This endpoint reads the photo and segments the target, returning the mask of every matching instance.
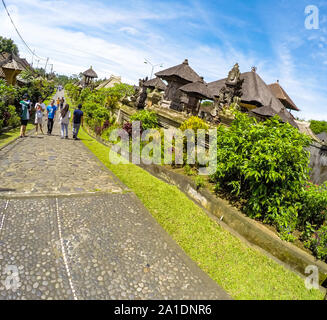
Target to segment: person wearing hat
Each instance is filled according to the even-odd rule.
[[[25,94],[22,101],[20,101],[21,109],[21,113],[20,117],[21,119],[21,123],[20,138],[22,138],[26,137],[26,130],[27,126],[30,116],[29,112],[30,108],[30,101],[28,101],[28,96],[29,95]]]

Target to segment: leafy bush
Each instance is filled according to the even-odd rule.
[[[300,194],[309,177],[309,153],[304,149],[310,144],[310,139],[288,124],[281,123],[279,118],[275,117],[263,122],[258,122],[244,113],[236,112],[234,120],[230,128],[219,126],[218,131],[217,171],[210,179],[216,183],[216,190],[222,189],[248,201],[243,209],[252,218],[262,219],[265,223],[270,223],[276,226],[283,239],[291,240],[293,231],[297,224],[298,211],[301,207]]]
[[[310,223],[310,225],[314,225],[318,228],[326,221],[327,207],[327,182],[320,186],[310,183],[309,182],[304,190],[301,194],[301,199],[300,199],[302,206],[299,212],[299,221],[298,223],[301,230],[305,227],[306,223]]]
[[[325,121],[321,121],[313,120],[310,122],[310,126],[311,130],[316,134],[319,134],[323,132],[327,132],[327,122]]]
[[[319,259],[324,260],[327,262],[327,225],[323,225],[318,231],[314,233],[310,239],[306,242],[306,246],[310,249],[311,249],[315,256]]]
[[[209,125],[204,121],[198,117],[194,116],[191,117],[185,121],[183,123],[180,128],[183,131],[190,129],[192,129],[196,134],[199,129],[209,130]]]
[[[196,187],[198,191],[199,189],[205,186],[205,182],[202,176],[197,176],[195,179]]]
[[[158,115],[154,112],[153,111],[141,110],[130,117],[130,120],[131,122],[136,121],[140,121],[142,125],[142,129],[145,130],[156,128],[160,127],[159,126],[157,116]]]
[[[20,118],[16,111],[16,110],[15,106],[11,105],[9,105],[8,108],[8,112],[10,116],[8,120],[8,126],[12,127],[16,127],[19,126],[20,122]]]
[[[103,131],[101,135],[102,139],[107,140],[109,140],[109,137],[112,131],[116,129],[120,128],[120,125],[115,123],[113,124],[109,127]]]

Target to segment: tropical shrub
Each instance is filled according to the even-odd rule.
[[[19,126],[20,122],[20,118],[16,111],[16,110],[15,106],[11,105],[9,105],[7,111],[8,114],[9,112],[9,118],[7,120],[7,125],[11,127],[15,127]]]
[[[160,127],[159,126],[157,116],[158,115],[154,112],[153,111],[141,110],[130,117],[130,120],[131,122],[136,121],[140,121],[142,125],[142,129],[145,130],[156,128]]]
[[[190,129],[194,131],[196,134],[199,129],[209,130],[209,125],[204,121],[198,117],[194,116],[190,117],[190,118],[183,122],[180,128],[180,130],[184,131]]]
[[[323,132],[327,132],[327,121],[323,121],[311,120],[310,123],[310,127],[312,131],[316,134],[319,134]]]
[[[305,243],[308,248],[312,250],[313,254],[319,259],[324,260],[327,262],[327,225],[323,225],[325,226],[320,227],[318,231],[314,232],[310,239]]]
[[[102,139],[107,140],[109,140],[110,135],[113,130],[121,128],[120,127],[120,125],[116,123],[113,124],[109,127],[103,130],[102,134],[101,135]]]
[[[299,212],[299,219],[298,224],[300,229],[303,229],[306,225],[308,223],[318,228],[326,221],[327,209],[327,182],[322,185],[315,185],[309,182],[302,193],[300,193],[301,196],[300,201],[302,206]]]
[[[301,207],[300,194],[309,177],[309,153],[304,149],[310,144],[310,139],[288,124],[281,123],[279,117],[275,117],[263,122],[258,122],[253,118],[243,113],[235,112],[235,119],[229,129],[222,126],[218,127],[217,152],[217,171],[210,179],[216,184],[216,191],[224,190],[246,200],[244,211],[252,218],[260,219],[276,226],[283,239],[292,240],[292,234],[297,224],[298,213]]]

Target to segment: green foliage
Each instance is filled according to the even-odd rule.
[[[142,129],[145,130],[156,128],[160,127],[159,126],[157,116],[158,115],[154,112],[153,111],[141,110],[130,117],[130,120],[131,122],[136,121],[140,121],[142,125]]]
[[[244,210],[251,218],[260,219],[267,223],[275,225],[283,238],[289,240],[293,239],[291,233],[296,228],[298,213],[301,206],[300,193],[309,177],[309,154],[305,149],[310,143],[310,139],[288,124],[280,123],[278,116],[263,122],[259,122],[243,113],[235,112],[235,119],[230,128],[219,126],[218,131],[217,171],[211,178],[216,184],[216,190],[222,189],[247,200]]]
[[[300,193],[301,197],[301,202],[302,206],[299,212],[299,228],[303,229],[307,222],[319,228],[326,220],[327,208],[327,182],[322,185],[315,185],[311,183],[308,183],[303,192]]]
[[[9,119],[8,120],[8,126],[12,127],[16,127],[19,126],[20,122],[20,118],[16,111],[16,110],[15,106],[11,105],[9,105],[7,111],[10,115]]]
[[[133,94],[134,90],[132,86],[125,84],[117,84],[113,87],[108,89],[106,87],[99,90],[92,90],[88,88],[81,89],[72,81],[65,85],[65,89],[69,97],[75,105],[82,104],[86,122],[92,130],[96,131],[98,135],[101,135],[104,130],[103,125],[106,121],[109,121],[111,125],[114,121],[113,116],[113,110],[118,107],[118,104],[121,99],[127,95]]]
[[[197,190],[198,190],[203,187],[205,186],[205,182],[202,176],[198,176],[195,178],[195,182]]]
[[[101,135],[101,138],[107,141],[109,140],[110,134],[111,134],[113,130],[120,128],[120,125],[119,125],[115,123],[113,123],[110,127],[104,130]]]
[[[308,241],[306,241],[306,246],[313,251],[314,255],[319,259],[323,260],[327,263],[327,225],[323,225],[325,226],[320,227],[318,231],[314,233]]]
[[[8,39],[1,36],[0,37],[0,53],[6,52],[9,53],[13,53],[17,55],[19,54],[19,51],[17,46],[12,39]]]
[[[327,134],[327,123],[326,121],[322,121],[312,120],[310,122],[310,127],[312,131],[316,134],[321,134],[319,133],[326,132]]]
[[[213,104],[213,102],[211,101],[204,101],[200,104],[205,107],[212,106]]]
[[[183,123],[180,128],[183,131],[190,129],[192,129],[196,134],[199,129],[209,130],[209,125],[204,121],[198,117],[194,116],[192,116]]]

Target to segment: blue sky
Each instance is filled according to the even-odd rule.
[[[148,1],[144,0],[130,1],[122,0],[118,1],[36,0],[5,0],[19,29],[30,46],[42,57],[49,57],[57,72],[68,74],[78,73],[87,69],[92,65],[100,77],[108,77],[112,74],[119,75],[128,83],[137,83],[138,79],[150,74],[151,68],[143,62],[145,57],[155,64],[163,63],[165,68],[181,63],[187,57],[191,66],[209,82],[225,77],[233,65],[238,62],[243,73],[256,66],[258,74],[269,84],[279,79],[281,84],[302,111],[295,114],[302,118],[327,119],[327,1],[265,0],[231,0],[201,1],[197,0],[179,1]],[[30,61],[31,57],[20,41],[1,7],[0,12],[0,34],[14,39],[19,46],[21,53]],[[304,23],[306,17],[304,12],[307,5],[314,5],[319,8],[319,30],[306,30]]]

